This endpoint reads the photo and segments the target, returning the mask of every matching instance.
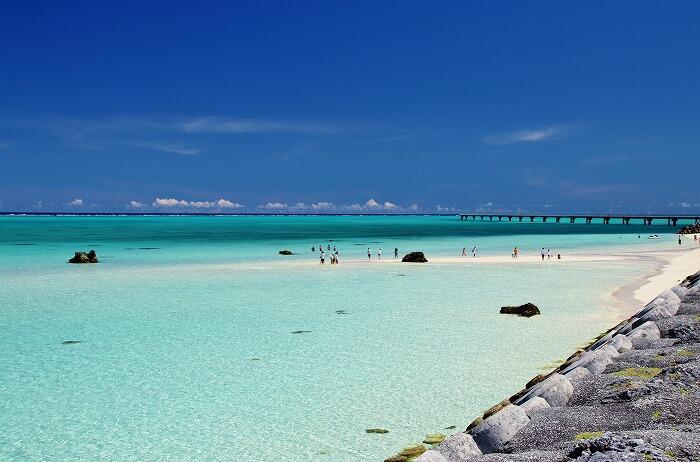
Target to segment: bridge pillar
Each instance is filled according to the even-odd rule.
[[[500,216],[498,217],[499,221],[498,219],[499,222],[503,220],[501,219],[504,217]]]
[[[625,225],[629,225],[630,223],[630,218],[628,217],[623,217],[622,219],[622,223]]]
[[[548,217],[544,216],[542,217],[543,219],[543,223],[546,222]]]
[[[570,217],[570,223],[573,224],[575,223],[575,217]]]
[[[586,217],[586,222],[587,224],[591,224],[592,222],[592,217]]]
[[[513,217],[512,216],[508,216],[508,221],[511,222]]]
[[[536,217],[532,216],[530,218],[532,223],[533,221],[534,223],[535,218]]]
[[[484,219],[484,217],[482,214],[480,217],[481,221],[485,220]]]
[[[676,226],[677,224],[678,218],[673,217],[672,219],[671,217],[672,226]]]
[[[493,216],[489,216],[489,221],[493,221]]]
[[[608,217],[604,217],[603,220],[603,224],[607,224],[606,225],[610,223],[610,218]]]
[[[561,217],[556,217],[556,223],[560,223]]]

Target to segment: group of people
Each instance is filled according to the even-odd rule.
[[[471,251],[473,257],[477,257],[478,251],[478,250],[477,246],[474,246]],[[467,254],[467,248],[465,247],[463,247],[462,252],[462,256],[466,256]]]
[[[327,258],[326,249],[330,255],[330,264],[339,264],[339,252],[334,244],[331,250],[331,244],[327,244],[325,251],[323,244],[318,245],[318,250],[320,253],[320,263],[324,265]],[[382,249],[378,247],[376,254],[378,260],[381,260],[382,254]],[[372,252],[370,248],[367,248],[367,254],[368,260],[372,260]],[[394,258],[397,259],[399,258],[399,249],[394,247]],[[312,252],[316,252],[316,246],[312,246],[311,249]]]
[[[339,252],[334,244],[331,251],[331,245],[327,243],[327,249],[330,254],[330,264],[339,264]],[[318,247],[320,254],[320,264],[324,264],[327,257],[326,253],[322,244],[321,243]],[[316,247],[312,245],[311,251],[314,252],[316,251]]]

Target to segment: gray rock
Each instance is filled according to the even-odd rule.
[[[679,298],[682,298],[687,294],[688,290],[687,288],[682,286],[677,285],[670,289],[670,290],[676,294]]]
[[[657,297],[659,297],[664,298],[667,302],[680,304],[681,301],[679,296],[674,292],[672,290],[668,289],[660,293]]]
[[[612,358],[617,358],[620,354],[618,350],[610,344],[606,344],[599,349],[600,352],[603,352]]]
[[[458,433],[448,437],[433,449],[439,452],[450,462],[461,462],[466,461],[474,457],[481,455],[482,453],[471,435],[464,433]]]
[[[601,437],[579,442],[574,449],[570,452],[569,457],[574,459],[578,462],[616,462],[653,461],[664,462],[673,460],[665,454],[663,449],[652,445],[641,439],[634,439],[613,433],[606,433]]]
[[[674,316],[669,311],[664,305],[658,305],[643,315],[644,316],[640,317],[646,321],[657,321],[661,319],[668,318]]]
[[[432,449],[427,451],[421,455],[417,458],[416,458],[414,462],[449,462],[440,452]]]
[[[626,323],[616,332],[619,334],[626,335],[630,332],[636,327],[643,323],[637,316],[630,318],[627,323]]]
[[[591,374],[591,372],[584,367],[580,366],[574,368],[563,375],[569,379],[572,383],[581,379]]]
[[[642,339],[656,340],[660,339],[660,332],[658,326],[652,321],[648,321],[631,331],[627,336],[629,340]]]
[[[547,409],[551,407],[545,399],[537,396],[531,398],[525,402],[520,406],[525,412],[530,419],[541,410]]]
[[[587,351],[581,354],[580,359],[573,363],[564,370],[565,374],[577,367],[584,367],[592,374],[600,374],[604,372],[606,368],[613,360],[606,348],[593,351]]]
[[[568,378],[561,374],[552,374],[548,378],[532,387],[524,396],[517,400],[515,404],[521,405],[533,397],[540,397],[546,400],[549,405],[553,407],[563,406],[567,404],[573,393],[573,386]]]
[[[610,343],[611,346],[615,348],[620,352],[624,351],[628,351],[632,349],[632,344],[629,339],[624,335],[620,334],[613,337]]]
[[[531,421],[523,409],[514,405],[508,405],[497,413],[489,417],[471,430],[471,435],[479,448],[484,454],[489,453],[498,452],[503,449],[505,444],[512,440],[515,435]]]

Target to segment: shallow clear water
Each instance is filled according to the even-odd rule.
[[[649,242],[636,236],[650,231],[640,226],[473,223],[445,217],[0,217],[0,460],[148,460],[339,461],[380,460],[423,437],[453,424],[462,430],[479,412],[513,393],[550,362],[568,356],[572,349],[611,325],[621,314],[611,308],[605,293],[649,270],[649,264],[616,262],[500,265],[408,264],[393,265],[359,264],[320,267],[309,247],[334,240],[344,261],[365,258],[366,249],[383,246],[386,259],[396,246],[403,251],[422,250],[430,256],[458,255],[463,247],[479,246],[481,255],[509,254],[514,244],[527,254],[545,246],[556,252],[598,252],[645,247],[669,248],[671,228],[653,227],[664,239]],[[500,305],[534,301],[544,314],[530,319],[500,316]],[[97,265],[66,265],[74,250],[95,248],[102,262]],[[388,428],[388,435],[367,435],[365,428]],[[299,254],[289,257],[276,255],[285,247]]]

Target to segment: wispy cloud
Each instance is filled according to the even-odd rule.
[[[226,199],[220,199],[212,201],[189,201],[181,199],[169,198],[156,198],[152,204],[153,207],[164,208],[183,208],[206,209],[236,209],[244,207],[243,205]]]
[[[77,198],[65,204],[71,207],[81,207],[85,204],[84,203],[83,199]]]
[[[199,148],[191,146],[176,144],[163,144],[153,143],[133,142],[129,142],[125,144],[137,147],[169,153],[179,154],[184,155],[199,155],[203,150]]]
[[[509,132],[486,136],[483,139],[484,143],[492,145],[506,145],[520,143],[533,143],[562,137],[572,133],[572,126],[568,125],[554,125],[537,129],[525,129]]]
[[[315,133],[320,134],[336,132],[335,128],[325,125],[312,122],[298,121],[283,121],[227,118],[211,116],[207,117],[196,118],[183,121],[178,124],[179,128],[188,133],[212,132],[240,134],[257,133]]]

